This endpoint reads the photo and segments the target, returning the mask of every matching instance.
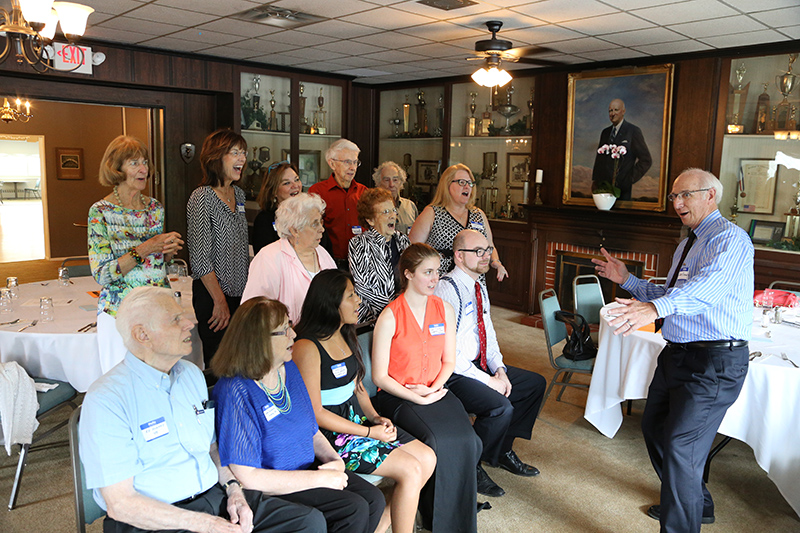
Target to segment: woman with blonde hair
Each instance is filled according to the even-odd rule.
[[[464,229],[471,229],[481,232],[488,240],[490,246],[494,247],[490,265],[497,270],[497,280],[502,281],[509,274],[500,261],[497,249],[493,244],[491,228],[484,212],[475,205],[476,188],[477,183],[471,171],[466,165],[458,164],[449,167],[444,171],[439,181],[435,195],[430,205],[425,208],[415,222],[409,234],[409,239],[412,243],[425,242],[437,250],[441,258],[440,274],[445,274],[453,269],[453,242],[457,234]]]

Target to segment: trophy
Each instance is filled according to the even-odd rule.
[[[252,92],[252,105],[254,110],[259,108],[260,104],[260,97],[259,93],[260,83],[260,75],[255,75],[252,81],[253,85]]]
[[[465,136],[476,136],[477,132],[477,120],[474,115],[476,108],[475,98],[478,96],[478,92],[470,92],[468,93],[471,98],[471,103],[469,104],[469,108],[471,116],[467,118],[466,129]]]
[[[275,109],[276,101],[274,97],[275,91],[274,89],[270,89],[270,95],[271,97],[269,101],[271,108],[268,122],[267,129],[271,131],[276,131],[278,128],[277,119],[277,115]]]
[[[795,85],[797,76],[792,73],[792,67],[799,54],[789,54],[789,63],[787,72],[782,75],[776,77],[776,84],[779,90],[784,97],[783,101],[773,108],[774,119],[773,130],[783,130],[790,129],[789,124],[791,120],[791,107],[788,101],[788,97]]]
[[[300,133],[310,133],[310,128],[307,119],[305,115],[305,106],[307,97],[303,96],[304,90],[304,84],[301,82],[299,85],[299,91],[300,117],[301,121],[300,126]]]
[[[763,134],[770,133],[769,122],[768,118],[770,103],[770,98],[767,92],[768,83],[763,83],[764,91],[759,97],[757,103],[755,117],[755,122],[753,132],[757,134]]]
[[[424,91],[419,90],[416,95],[418,104],[415,104],[416,110],[416,116],[417,120],[415,130],[415,135],[420,136],[425,136],[428,132],[428,118],[424,93]]]
[[[492,125],[492,119],[491,106],[487,104],[486,109],[482,114],[482,117],[480,123],[480,129],[478,135],[481,136],[489,136],[489,130]]]
[[[403,103],[403,133],[407,135],[410,131],[409,129],[410,123],[410,105],[408,102],[408,93],[405,96],[405,103]]]
[[[534,106],[534,88],[530,88],[530,98],[527,102],[527,106],[529,110],[529,130],[533,130]]]
[[[727,133],[744,133],[744,127],[741,122],[741,119],[744,115],[744,110],[749,90],[749,81],[743,88],[742,83],[744,75],[747,70],[743,61],[735,71],[737,82],[737,88],[731,87],[731,94],[732,94],[730,111],[727,129]]]
[[[318,110],[314,111],[313,122],[313,129],[317,134],[324,135],[326,134],[325,116],[327,112],[323,109],[324,103],[323,90],[324,89],[320,88],[320,94],[317,100],[318,104]]]
[[[444,117],[444,110],[443,95],[439,95],[435,112],[437,120],[437,125],[434,129],[433,136],[437,137],[441,137],[443,135]]]
[[[490,186],[483,188],[482,201],[483,207],[488,217],[493,218],[496,216],[497,197],[499,190],[495,184],[497,169],[497,152],[485,152],[483,155],[483,169],[480,177],[490,181]]]
[[[509,119],[519,112],[519,108],[512,104],[512,96],[514,92],[514,88],[511,84],[506,90],[506,103],[497,106],[497,112],[506,119],[505,127],[500,131],[507,135],[511,133]]]
[[[389,123],[394,126],[394,132],[393,137],[396,138],[400,137],[399,130],[399,126],[402,122],[399,116],[399,108],[395,108],[395,117],[389,120]]]

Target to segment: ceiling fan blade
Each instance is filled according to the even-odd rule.
[[[565,64],[562,62],[544,59],[540,59],[528,57],[520,57],[517,61],[520,63],[522,63],[543,66],[561,66]]]
[[[513,48],[505,51],[504,55],[514,56],[519,58],[523,57],[530,56],[553,51],[552,49],[546,47],[533,45],[534,46],[521,47]]]

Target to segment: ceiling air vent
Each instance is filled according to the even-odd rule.
[[[476,1],[468,0],[418,0],[418,3],[443,10],[448,11],[458,9],[476,4]]]
[[[325,20],[325,18],[297,11],[289,10],[267,5],[263,5],[232,16],[233,18],[245,21],[258,23],[286,29],[291,29]]]

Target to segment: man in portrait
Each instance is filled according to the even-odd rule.
[[[600,183],[605,181],[613,184],[621,190],[619,200],[632,200],[632,186],[641,179],[652,165],[652,158],[640,128],[624,119],[625,113],[625,103],[620,99],[615,99],[610,102],[608,111],[611,125],[602,131],[598,145],[598,150],[605,145],[613,145],[625,147],[626,153],[618,159],[611,158],[611,153],[597,153],[595,159],[592,175],[592,185],[593,189]],[[615,176],[615,162],[617,167]]]

